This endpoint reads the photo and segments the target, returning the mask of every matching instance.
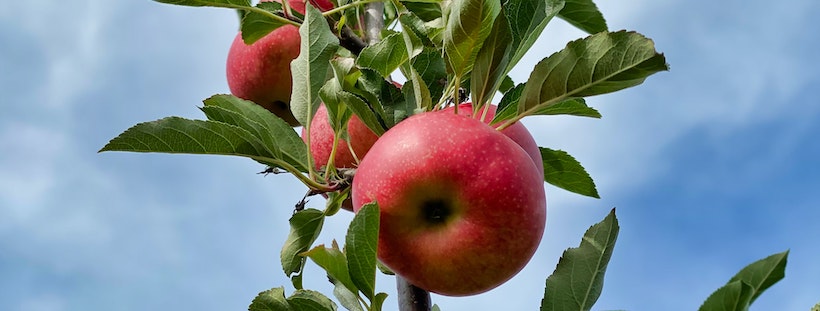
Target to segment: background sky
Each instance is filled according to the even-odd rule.
[[[290,176],[257,176],[263,167],[248,159],[232,157],[95,152],[109,140],[136,123],[172,115],[204,119],[197,107],[211,94],[228,92],[224,71],[225,57],[238,25],[233,11],[222,9],[177,7],[144,0],[80,0],[55,5],[50,1],[0,1],[0,306],[0,310],[50,311],[71,310],[244,310],[259,291],[290,284],[279,267],[279,251],[288,231],[287,219],[306,188]],[[820,300],[820,140],[820,103],[816,96],[820,81],[820,34],[812,20],[820,15],[820,2],[812,0],[771,2],[730,0],[604,1],[597,1],[612,30],[634,29],[654,39],[658,50],[665,53],[672,70],[651,76],[642,86],[587,100],[605,116],[601,120],[562,116],[528,118],[524,121],[541,146],[566,150],[584,164],[597,183],[602,200],[581,197],[547,185],[548,207],[547,229],[538,252],[525,269],[510,282],[485,294],[464,298],[432,297],[445,310],[538,310],[545,281],[564,249],[577,246],[584,231],[615,207],[622,228],[596,310],[693,310],[744,265],[774,253],[791,250],[785,278],[760,297],[751,310],[807,310]],[[584,34],[555,19],[511,76],[522,83],[536,62]],[[351,214],[333,216],[317,244],[342,239]],[[311,264],[305,286],[331,292],[320,270]],[[380,276],[378,288],[392,294],[385,306],[395,306],[393,279]],[[309,206],[323,206],[317,198]]]

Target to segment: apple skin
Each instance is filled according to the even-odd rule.
[[[377,255],[384,264],[416,286],[441,295],[462,296],[478,294],[497,287],[518,273],[531,258],[540,242],[546,221],[546,201],[543,184],[543,175],[539,174],[530,156],[511,139],[481,121],[448,111],[437,111],[414,115],[398,124],[380,137],[360,164],[353,181],[352,192],[354,210],[358,211],[365,203],[378,202],[381,213]]]
[[[293,127],[299,124],[290,110],[289,105],[291,95],[292,83],[290,64],[300,53],[300,37],[297,26],[285,25],[276,29],[251,45],[246,45],[242,39],[241,32],[236,35],[228,53],[226,71],[228,85],[232,94],[238,97],[255,102],[280,117]]]
[[[355,168],[358,162],[356,158],[362,159],[379,137],[369,128],[354,114],[348,121],[347,129],[350,145],[355,153],[356,157],[351,153],[346,140],[340,140],[337,144],[337,148],[334,160],[334,166],[338,168]],[[335,133],[328,119],[328,113],[325,105],[321,105],[318,109],[311,122],[310,139],[310,150],[316,167],[321,167],[327,165],[332,150]],[[306,141],[306,131],[303,127],[302,132],[302,138]]]
[[[501,131],[500,132],[510,138],[525,150],[530,156],[535,163],[537,169],[542,175],[544,171],[543,164],[543,160],[538,146],[531,134],[523,124],[519,122],[516,122]],[[494,117],[498,107],[494,105],[486,105],[487,110],[486,116],[482,119],[486,124],[490,123]],[[472,116],[472,103],[464,103],[459,105],[458,113],[467,116]],[[448,107],[442,111],[453,111],[454,107]],[[482,110],[474,118],[480,119]],[[502,124],[499,123],[492,126],[497,127]]]

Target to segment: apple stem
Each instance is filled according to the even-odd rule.
[[[397,292],[399,308],[398,311],[431,311],[431,300],[429,292],[413,285],[408,282],[403,278],[397,275],[396,277],[397,285]]]

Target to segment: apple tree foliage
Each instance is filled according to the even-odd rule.
[[[327,107],[332,128],[342,134],[350,117],[355,114],[378,136],[412,114],[435,110],[471,99],[476,113],[492,102],[498,102],[498,110],[492,122],[502,129],[527,116],[562,115],[601,118],[600,113],[585,102],[587,97],[609,93],[641,84],[650,75],[668,69],[664,55],[657,52],[651,39],[633,31],[610,31],[601,12],[591,0],[337,0],[332,10],[322,12],[309,3],[303,15],[278,2],[264,2],[253,6],[249,0],[155,0],[174,5],[230,8],[240,12],[242,39],[249,45],[282,25],[298,25],[301,38],[301,54],[291,63],[293,84],[290,107],[297,120],[307,129],[321,102]],[[207,120],[195,120],[173,117],[137,124],[110,141],[100,151],[121,151],[227,155],[247,157],[267,167],[267,172],[289,172],[309,188],[308,195],[328,194],[326,209],[304,208],[303,200],[289,220],[291,230],[281,250],[281,266],[296,290],[287,295],[283,286],[261,292],[250,304],[249,310],[337,310],[339,304],[347,310],[381,310],[387,294],[376,292],[376,272],[382,268],[375,257],[379,223],[379,206],[369,203],[358,212],[350,224],[342,249],[335,240],[329,245],[314,245],[326,218],[336,214],[350,193],[348,172],[328,167],[321,171],[314,168],[308,145],[288,123],[252,102],[229,95],[215,95],[205,100],[201,109]],[[604,276],[619,230],[614,208],[603,220],[588,229],[578,247],[565,250],[553,274],[547,278],[540,310],[590,310],[602,291]],[[699,310],[745,310],[766,289],[783,278],[788,251],[751,263],[706,299]],[[529,51],[549,22],[557,17],[589,34],[537,62],[526,81],[514,81],[507,75]],[[574,193],[599,198],[595,184],[582,165],[565,151],[541,147],[545,182]],[[324,294],[304,288],[301,278],[308,260],[325,270],[334,286],[333,301]],[[369,3],[383,3],[381,38],[363,44],[367,26],[361,17]],[[401,89],[389,81],[393,75],[401,74],[408,80]]]

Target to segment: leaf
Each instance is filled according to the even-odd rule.
[[[339,303],[346,309],[352,311],[363,311],[359,298],[356,292],[352,291],[340,282],[333,280],[334,288],[333,292],[334,296],[338,299]]]
[[[231,95],[214,95],[204,101],[205,106],[201,109],[210,120],[222,122],[240,127],[248,131],[260,140],[266,148],[272,151],[276,157],[290,164],[303,172],[307,172],[307,149],[303,141],[298,134],[287,122],[255,103],[241,99]]]
[[[510,25],[510,29],[512,38],[511,47],[513,51],[512,55],[505,71],[508,73],[519,61],[526,53],[539,37],[545,27],[552,18],[557,15],[564,5],[564,0],[541,0],[537,1],[523,0],[508,0],[504,2],[502,12],[506,17]]]
[[[511,38],[509,26],[505,16],[501,14],[495,20],[492,30],[477,55],[471,76],[471,91],[473,102],[476,107],[489,103],[499,88],[506,75],[506,68],[511,56],[512,48],[510,44]]]
[[[250,7],[251,5],[249,0],[154,0],[157,2],[176,5],[191,6],[203,6],[218,7],[235,8]]]
[[[579,194],[596,198],[600,198],[593,180],[580,163],[574,158],[564,151],[558,150],[554,150],[547,148],[539,147],[544,165],[544,177],[545,181],[557,187]]]
[[[750,285],[742,281],[738,280],[729,283],[723,286],[711,294],[704,302],[699,309],[699,311],[747,311],[753,297],[754,293],[754,288]]]
[[[597,118],[601,118],[601,114],[595,109],[588,106],[583,98],[570,98],[561,102],[547,106],[530,114],[531,115],[568,115]],[[526,84],[520,84],[506,93],[499,104],[497,112],[491,124],[495,124],[505,120],[514,119],[518,113],[518,102]]]
[[[607,24],[602,14],[592,0],[565,0],[564,8],[559,12],[558,16],[572,25],[590,34],[602,32],[608,30]]]
[[[376,294],[375,298],[372,301],[372,310],[382,310],[382,308],[383,304],[388,296],[388,294],[381,292],[377,294]]]
[[[820,303],[818,303],[813,307],[812,306],[811,311],[820,311]]]
[[[384,134],[385,129],[374,112],[372,111],[367,103],[359,97],[352,93],[342,90],[338,84],[328,82],[320,91],[321,97],[324,101],[327,107],[338,106],[343,105],[348,108],[358,116],[363,123],[375,133],[378,135]],[[336,130],[339,127],[334,126]]]
[[[500,85],[499,90],[502,94],[507,92],[512,89],[515,85],[514,81],[508,76],[505,76]]]
[[[441,5],[439,1],[422,2],[410,1],[404,1],[403,3],[406,8],[413,13],[426,22],[441,18],[442,14]]]
[[[519,104],[519,114],[528,111],[535,111],[570,98],[590,96],[612,92],[640,84],[650,75],[668,69],[663,55],[656,52],[653,41],[635,32],[620,31],[613,33],[601,33],[571,42],[563,50],[544,59],[536,65],[527,82]]]
[[[255,11],[246,11],[242,18],[240,27],[241,33],[244,43],[248,45],[252,44],[276,29],[287,24],[281,19],[274,18],[273,16],[276,11],[282,10],[282,6],[279,2],[272,1],[268,2],[261,2],[255,7],[269,12],[272,14],[265,14]]]
[[[409,60],[404,40],[401,33],[394,33],[389,35],[380,41],[363,49],[358,57],[356,62],[359,66],[372,69],[376,71],[384,77],[388,77],[392,73],[402,64]]]
[[[544,108],[535,112],[533,115],[568,115],[597,118],[602,118],[601,114],[595,109],[588,106],[583,98],[571,98]]]
[[[378,205],[374,203],[370,203],[363,206],[354,217],[350,224],[346,237],[345,249],[350,273],[353,282],[364,295],[373,301],[375,290],[376,264],[376,255],[379,227],[379,212]]]
[[[476,57],[484,41],[490,33],[496,17],[500,12],[501,5],[499,0],[452,0],[444,32],[444,49],[454,74],[460,77],[467,73],[471,70]]]
[[[604,275],[618,235],[619,227],[614,208],[605,219],[589,228],[584,235],[579,247],[567,249],[561,257],[553,274],[547,278],[545,292],[540,311],[590,310],[600,295],[603,287]]]
[[[293,310],[304,311],[333,311],[337,310],[336,304],[330,299],[319,292],[310,290],[296,290],[287,300]]]
[[[495,124],[504,120],[511,119],[517,114],[518,108],[518,103],[525,86],[525,84],[523,83],[514,87],[505,93],[497,108],[497,111],[491,123],[491,124]]]
[[[249,311],[288,311],[292,310],[289,305],[284,295],[284,287],[278,287],[259,293],[253,300],[249,307]]]
[[[750,301],[751,304],[764,291],[774,284],[784,278],[786,265],[789,251],[774,254],[746,266],[730,279],[729,283],[740,280],[751,286],[754,291],[754,293]]]
[[[299,56],[291,62],[293,83],[290,106],[293,114],[302,125],[308,126],[320,103],[319,90],[325,83],[330,72],[330,60],[338,49],[340,42],[330,29],[327,22],[320,11],[309,4],[306,8],[306,18],[299,30],[301,41]]]
[[[277,158],[271,150],[267,149],[259,139],[246,130],[236,126],[220,122],[184,119],[179,117],[169,117],[154,121],[141,123],[130,128],[113,139],[98,152],[111,151],[149,152],[225,155],[241,156],[250,158],[271,166],[280,166],[275,162]]]
[[[420,54],[411,61],[411,65],[416,71],[421,79],[426,85],[432,100],[437,101],[442,96],[447,76],[445,60],[444,59],[439,51],[435,49],[427,48]]]
[[[328,248],[323,245],[320,245],[301,255],[306,256],[326,271],[331,278],[339,282],[350,290],[355,292],[357,288],[351,279],[348,269],[347,260],[344,253],[340,250],[334,241],[332,247]]]
[[[315,209],[305,209],[294,214],[289,220],[290,226],[290,232],[281,251],[281,260],[283,270],[286,276],[290,276],[301,271],[304,260],[302,253],[308,250],[320,233],[324,220],[323,212]]]

